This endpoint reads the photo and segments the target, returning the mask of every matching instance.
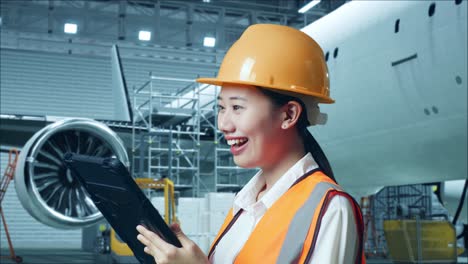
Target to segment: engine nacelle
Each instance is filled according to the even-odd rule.
[[[25,145],[20,153],[16,169],[15,181],[16,191],[20,201],[29,214],[42,223],[53,227],[66,229],[73,228],[81,228],[97,222],[104,217],[96,207],[85,190],[66,166],[62,160],[63,154],[69,151],[82,154],[103,157],[115,156],[121,161],[128,166],[129,160],[124,145],[116,133],[102,123],[89,119],[76,118],[67,119],[48,125],[36,133]]]

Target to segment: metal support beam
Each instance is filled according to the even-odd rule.
[[[127,3],[128,2],[120,0],[122,1],[119,1],[118,14],[118,39],[121,40],[125,40],[126,36],[125,23],[126,13],[126,9]]]
[[[48,28],[47,30],[48,34],[52,34],[53,33],[53,29],[54,23],[53,18],[54,2],[53,0],[49,0],[48,3]]]
[[[88,1],[84,2],[84,6],[82,10],[83,10],[85,19],[82,22],[82,31],[87,32],[89,31],[90,23],[89,15],[91,10],[90,9],[90,3],[91,2]]]
[[[161,1],[157,0],[154,6],[154,15],[153,13],[154,21],[154,26],[153,30],[154,34],[154,43],[158,44],[161,43],[161,7],[160,2]]]
[[[249,23],[250,25],[257,24],[258,22],[257,14],[256,11],[252,11],[250,12]]]
[[[220,10],[218,14],[218,20],[216,26],[216,42],[217,42],[216,46],[219,47],[224,47],[225,45],[225,10],[224,8]]]
[[[188,5],[187,8],[186,19],[187,17],[186,26],[186,45],[187,47],[191,47],[193,44],[193,31],[192,33],[193,25],[193,11],[194,13],[193,7],[192,5]]]

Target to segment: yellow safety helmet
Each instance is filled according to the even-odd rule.
[[[198,78],[197,82],[221,86],[225,84],[244,84],[269,88],[302,98],[312,96],[318,103],[335,103],[330,97],[328,71],[323,52],[319,45],[310,37],[302,31],[286,26],[270,24],[256,24],[248,27],[239,39],[229,49],[224,58],[216,78]]]

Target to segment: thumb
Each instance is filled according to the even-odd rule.
[[[170,227],[172,231],[173,231],[176,236],[180,241],[183,247],[184,246],[191,241],[183,232],[181,229],[179,224],[177,223],[173,223]]]

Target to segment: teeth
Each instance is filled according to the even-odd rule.
[[[238,145],[243,143],[247,141],[247,139],[234,139],[232,140],[227,140],[228,145],[232,146],[233,145]]]

